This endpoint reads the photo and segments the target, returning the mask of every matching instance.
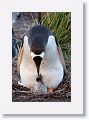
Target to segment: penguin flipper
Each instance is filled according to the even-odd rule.
[[[59,57],[60,55],[61,60],[65,73],[67,73],[65,62],[63,55],[63,53],[60,46],[56,49],[58,49]]]

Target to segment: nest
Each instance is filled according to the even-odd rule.
[[[17,57],[15,57],[14,59],[13,57],[12,64],[12,102],[70,102],[71,100],[71,80],[70,80],[71,78],[69,73],[65,74],[63,79],[61,83],[59,84],[58,88],[56,88],[52,94],[43,94],[31,93],[29,89],[21,86],[17,84],[20,79],[17,69]]]

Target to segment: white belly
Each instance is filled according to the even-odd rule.
[[[63,66],[61,63],[61,62],[59,58],[59,56],[56,56],[54,60],[52,58],[50,59],[51,58],[42,61],[42,64],[40,68],[40,72],[43,77],[43,82],[47,88],[55,88],[59,85],[63,78],[64,73]]]
[[[40,69],[40,73],[42,76],[42,80],[44,84],[47,88],[56,88],[62,80],[63,78],[64,70],[63,72],[63,67],[61,63],[59,58],[58,57],[57,55],[55,58],[55,59],[54,61],[51,57],[51,60],[49,56],[49,59],[45,58],[47,57],[45,56],[41,63]],[[28,58],[26,61],[26,55],[25,58],[24,57],[20,66],[20,71],[21,81],[24,85],[25,86],[29,88],[31,87],[29,86],[35,86],[37,84],[36,80],[37,76],[37,72],[36,67],[34,61]]]
[[[23,56],[22,61],[20,65],[20,73],[21,81],[24,85],[25,86],[29,88],[32,86],[34,86],[36,84],[36,80],[37,74],[36,67],[34,63],[34,60],[33,62],[29,56],[29,58],[27,57],[25,56],[27,55]]]
[[[48,44],[46,48],[44,59],[42,61],[40,67],[40,73],[42,76],[42,80],[44,84],[45,87],[48,88],[55,88],[59,85],[63,78],[64,73],[63,66],[61,62],[60,57],[57,50],[54,38],[52,35],[51,38],[48,39],[51,39]],[[24,46],[24,52],[22,59],[22,61],[20,67],[20,71],[21,81],[24,86],[30,88],[30,86],[38,86],[38,83],[36,81],[37,76],[37,72],[35,64],[31,57],[30,52],[29,46],[25,46],[27,47]],[[53,43],[50,43],[51,42]]]

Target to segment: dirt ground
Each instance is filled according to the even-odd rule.
[[[39,94],[29,92],[29,89],[26,88],[18,85],[17,83],[20,79],[19,74],[17,70],[17,55],[16,57],[12,59],[12,101],[15,102],[71,102],[71,74],[69,70],[68,73],[64,75],[63,81],[60,84],[57,89],[56,88],[52,94],[41,94],[37,95]],[[28,29],[37,24],[37,17],[35,14],[34,12],[34,17],[35,15],[34,20],[34,21],[30,19],[33,19],[33,18],[30,18],[29,20],[29,15],[27,14],[24,18],[22,14],[21,18],[13,25],[13,29],[15,33],[17,38],[21,40],[23,36],[26,32]]]

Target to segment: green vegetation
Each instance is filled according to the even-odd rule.
[[[66,65],[67,68],[70,72],[71,60],[71,13],[69,12],[48,12],[46,13],[41,13],[41,23],[51,29],[55,35],[55,36],[57,40],[59,46],[60,44],[61,49],[62,49]]]

